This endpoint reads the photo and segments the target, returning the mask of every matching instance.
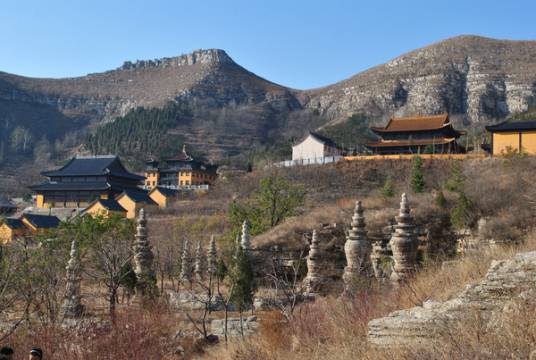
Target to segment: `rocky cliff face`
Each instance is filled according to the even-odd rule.
[[[136,107],[158,107],[169,101],[181,99],[208,111],[216,110],[220,112],[201,115],[202,120],[209,119],[212,123],[193,124],[193,128],[179,130],[194,143],[206,145],[214,139],[229,139],[215,145],[215,157],[227,156],[227,147],[236,152],[240,150],[233,147],[238,134],[243,141],[243,148],[250,148],[254,141],[269,141],[282,136],[300,136],[303,129],[336,123],[357,112],[369,113],[379,119],[395,115],[449,112],[457,123],[482,125],[499,120],[512,113],[525,110],[536,103],[536,41],[503,41],[471,36],[463,36],[444,41],[409,53],[336,84],[324,88],[304,91],[293,90],[270,82],[257,76],[238,65],[222,49],[201,50],[182,56],[143,61],[129,62],[114,70],[75,78],[53,79],[30,78],[0,72],[0,126],[6,129],[20,124],[33,130],[37,135],[46,134],[50,139],[61,137],[67,132],[110,121]],[[205,136],[209,126],[212,136]],[[240,119],[229,124],[227,119]]]
[[[301,93],[302,103],[307,107],[318,109],[333,122],[339,121],[358,111],[379,115],[401,115],[449,112],[465,124],[483,124],[502,119],[511,113],[524,111],[536,103],[536,41],[502,41],[473,36],[460,36],[408,53],[334,85]]]
[[[0,99],[6,101],[50,106],[67,115],[83,115],[94,121],[107,121],[124,114],[129,110],[138,106],[160,106],[166,102],[180,98],[188,100],[205,100],[221,106],[234,106],[241,104],[268,102],[288,101],[291,107],[298,105],[291,93],[283,87],[269,82],[249,72],[238,65],[222,50],[198,50],[190,54],[176,57],[145,61],[127,62],[117,69],[102,73],[92,74],[76,78],[54,79],[43,79],[29,78],[0,72]]]

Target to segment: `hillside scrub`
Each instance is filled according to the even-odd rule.
[[[278,331],[287,335],[283,338],[273,336],[274,324],[269,322],[262,328],[260,336],[244,341],[236,342],[227,348],[219,347],[212,349],[204,358],[211,359],[237,360],[246,359],[321,359],[336,360],[360,358],[369,359],[427,359],[431,358],[446,359],[465,355],[469,358],[486,358],[490,354],[504,354],[505,358],[514,351],[520,358],[527,358],[533,349],[535,339],[533,325],[536,321],[536,310],[533,304],[526,304],[503,316],[501,329],[486,332],[476,318],[460,323],[455,332],[460,335],[454,339],[446,335],[425,351],[421,349],[377,349],[368,344],[366,338],[368,321],[387,315],[391,311],[420,305],[427,300],[447,300],[463,290],[466,284],[477,282],[484,277],[492,260],[512,258],[517,252],[536,250],[536,234],[532,233],[525,238],[522,246],[497,248],[469,254],[447,268],[442,267],[437,263],[420,272],[408,285],[396,290],[375,285],[355,297],[352,301],[338,297],[321,298],[313,303],[301,305],[292,323],[283,328],[278,324]]]

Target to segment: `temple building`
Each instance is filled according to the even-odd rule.
[[[89,204],[88,207],[84,210],[83,214],[88,214],[92,216],[101,216],[107,218],[113,215],[117,215],[126,219],[127,215],[127,210],[120,205],[115,199],[98,199]]]
[[[7,218],[0,221],[0,244],[7,243],[24,236],[26,232],[27,228],[23,223],[21,219]]]
[[[176,158],[165,159],[161,161],[151,160],[146,163],[145,178],[145,188],[150,190],[157,186],[175,189],[189,189],[197,187],[201,185],[211,185],[216,179],[216,166],[210,165],[194,159],[186,152],[186,148],[184,145],[182,151]]]
[[[518,153],[522,153],[530,155],[536,154],[536,120],[532,120],[528,121],[504,122],[499,124],[490,126],[486,126],[486,130],[491,133],[491,142],[489,149],[492,155],[506,155]]]
[[[322,159],[328,157],[342,155],[345,153],[345,149],[337,144],[332,140],[322,135],[313,132],[309,132],[306,137],[296,144],[292,146],[292,160],[297,161],[315,159]]]
[[[36,208],[45,208],[62,207],[71,208],[86,207],[96,199],[111,199],[127,190],[137,191],[145,178],[129,172],[123,165],[117,156],[106,155],[108,156],[75,157],[59,169],[41,173],[49,180],[30,188],[36,193]]]
[[[429,115],[398,118],[391,118],[385,127],[371,127],[371,130],[379,137],[378,141],[367,143],[366,147],[376,154],[421,154],[423,153],[438,154],[461,153],[465,152],[465,148],[459,145],[456,140],[466,133],[454,129],[447,113],[439,115]]]
[[[50,229],[57,228],[60,224],[60,219],[55,216],[25,213],[19,218],[9,218],[3,219],[0,223],[0,244],[10,242],[18,238],[26,238],[31,237],[34,235],[42,233]]]
[[[126,218],[131,219],[135,219],[137,215],[139,210],[143,208],[145,209],[150,208],[157,208],[158,204],[150,197],[147,191],[126,191],[121,194],[114,199],[122,208],[126,210]]]

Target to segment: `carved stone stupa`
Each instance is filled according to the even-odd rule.
[[[246,253],[250,251],[251,249],[251,244],[249,230],[249,226],[247,222],[248,221],[244,221],[242,226],[242,230],[241,235],[240,244],[242,248]]]
[[[136,275],[136,294],[145,297],[153,297],[156,293],[156,278],[153,266],[153,261],[154,257],[150,243],[148,239],[146,226],[147,224],[144,208],[139,210],[137,222],[136,234],[133,248],[134,252],[134,271]]]
[[[73,239],[71,246],[70,258],[66,267],[66,292],[62,307],[62,313],[65,318],[77,318],[82,316],[84,312],[84,307],[81,302],[81,265],[78,242]]]
[[[199,241],[198,240],[197,244],[195,256],[195,264],[194,269],[195,275],[197,280],[203,280],[205,276],[204,267],[204,256],[201,242]]]
[[[321,292],[321,287],[323,282],[321,274],[320,263],[320,255],[319,242],[316,230],[313,230],[311,243],[309,253],[307,259],[307,275],[305,279],[305,283],[306,293],[312,295],[317,294]]]
[[[180,278],[181,282],[185,283],[189,283],[191,284],[193,279],[192,278],[192,264],[188,240],[185,240],[183,244],[182,254],[181,259],[181,269]]]
[[[207,269],[208,275],[212,277],[214,280],[217,272],[217,253],[215,237],[211,236],[209,247],[207,254],[207,262],[208,264]]]
[[[370,257],[371,253],[371,244],[367,237],[367,234],[365,228],[365,221],[361,201],[357,201],[351,223],[351,228],[348,233],[346,242],[344,247],[347,264],[344,270],[343,279],[346,293],[354,286],[357,279],[361,276],[368,277],[372,275],[372,269]]]
[[[390,242],[393,255],[393,259],[394,263],[393,267],[393,271],[391,275],[391,280],[396,283],[405,281],[413,275],[415,271],[418,240],[414,232],[415,228],[411,214],[406,194],[404,193],[401,200],[399,214],[396,218],[397,223],[395,227],[395,231]]]

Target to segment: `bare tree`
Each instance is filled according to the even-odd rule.
[[[115,318],[115,308],[118,301],[118,290],[121,286],[126,278],[131,275],[125,269],[130,263],[133,257],[132,245],[133,239],[133,228],[129,223],[125,222],[118,226],[111,228],[92,244],[90,251],[91,265],[86,271],[88,275],[99,282],[103,283],[107,290],[107,298],[109,306],[109,312],[113,321]]]
[[[299,255],[297,260],[292,261],[290,267],[287,267],[288,270],[283,269],[282,265],[277,256],[272,256],[272,272],[266,275],[267,278],[272,285],[273,292],[273,296],[271,300],[271,305],[276,307],[289,323],[293,318],[295,309],[298,304],[303,298],[303,291],[304,291],[301,280],[302,271],[306,258],[304,250],[302,250]]]

